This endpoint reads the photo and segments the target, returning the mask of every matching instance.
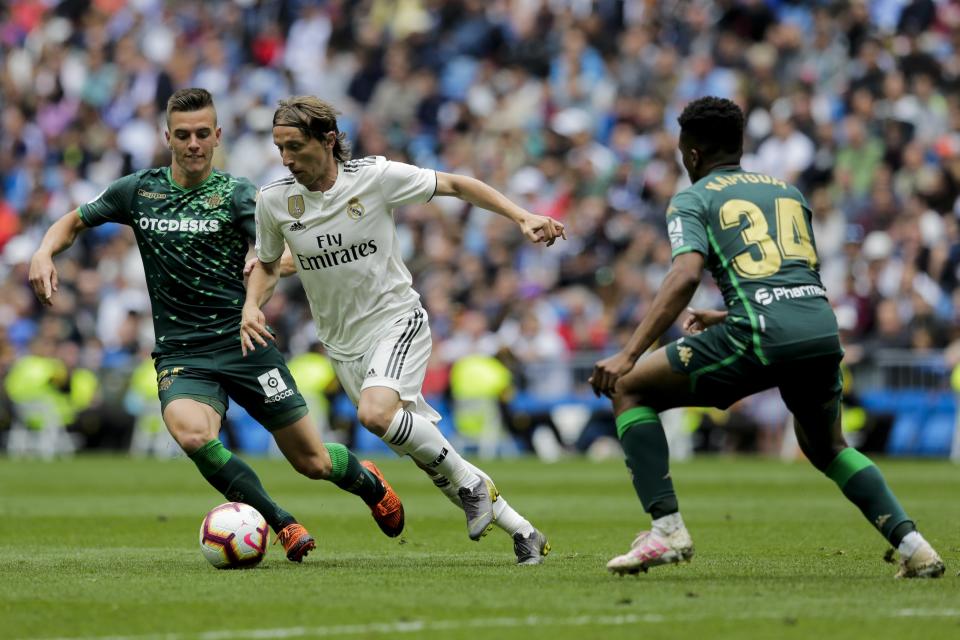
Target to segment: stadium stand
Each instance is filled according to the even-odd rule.
[[[61,293],[53,309],[42,312],[27,284],[27,262],[48,225],[125,173],[170,161],[161,134],[165,101],[176,88],[202,85],[214,94],[224,135],[217,166],[262,184],[285,174],[271,140],[271,117],[276,100],[294,93],[314,93],[344,108],[340,121],[358,157],[376,154],[482,178],[530,209],[565,221],[570,239],[547,252],[522,244],[508,224],[447,198],[398,211],[405,255],[432,320],[437,355],[424,387],[450,405],[450,368],[465,355],[499,356],[512,373],[516,393],[508,408],[547,427],[557,405],[581,404],[591,433],[604,434],[605,404],[586,396],[585,377],[596,358],[619,345],[643,314],[670,263],[663,219],[669,197],[687,184],[675,150],[676,114],[692,98],[710,93],[736,100],[748,114],[745,167],[796,182],[810,198],[824,282],[840,319],[850,370],[870,427],[888,435],[871,441],[891,454],[948,455],[956,421],[956,399],[949,377],[960,357],[960,9],[956,1],[909,0],[849,1],[745,0],[654,2],[623,0],[516,2],[432,0],[309,1],[11,0],[0,5],[0,375],[6,378],[38,342],[68,369],[96,371],[99,389],[83,409],[84,423],[67,426],[89,447],[129,448],[139,404],[126,402],[130,378],[153,344],[152,327],[139,256],[128,228],[99,226],[59,260]],[[265,310],[289,355],[307,353],[313,340],[310,316],[298,285],[280,290]],[[776,402],[762,396],[732,409],[759,434],[752,447],[772,453],[787,417]],[[0,432],[19,422],[17,397],[0,393]],[[717,288],[704,284],[693,304],[720,307]],[[263,448],[263,440],[243,434],[250,420],[234,418],[238,442]],[[350,407],[331,401],[331,426],[351,422]],[[71,394],[69,373],[52,382],[45,393]]]

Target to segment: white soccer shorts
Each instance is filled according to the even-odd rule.
[[[332,360],[339,382],[356,407],[362,390],[371,387],[386,387],[396,391],[409,410],[437,424],[441,417],[425,400],[421,391],[432,348],[432,339],[426,311],[419,306],[381,331],[381,336],[360,359],[349,361]]]

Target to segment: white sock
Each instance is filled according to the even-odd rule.
[[[654,520],[652,522],[652,531],[663,536],[668,536],[678,530],[685,528],[681,515],[677,512]]]
[[[382,440],[395,451],[403,455],[410,455],[414,460],[435,471],[450,481],[455,490],[464,487],[471,487],[479,483],[479,478],[436,427],[433,423],[423,417],[401,408],[395,415]]]
[[[912,531],[903,537],[898,547],[898,551],[902,559],[907,560],[912,556],[925,541],[918,531]]]
[[[494,524],[503,530],[511,536],[519,532],[525,537],[532,533],[534,529],[533,525],[508,504],[502,495],[492,504],[495,518]],[[458,508],[463,508],[457,490],[450,481],[440,475],[433,475],[432,480],[436,487]],[[463,462],[478,476],[482,477],[492,483],[490,477],[484,472],[467,461]]]
[[[503,530],[511,536],[519,532],[525,537],[533,532],[534,528],[531,523],[510,506],[502,495],[497,500],[493,502],[493,508],[495,519],[494,524]],[[483,471],[468,461],[466,463],[471,470],[477,475],[494,484],[491,478]]]
[[[451,482],[444,477],[439,475],[431,475],[431,478],[434,484],[456,507],[462,509],[462,503],[459,497],[457,488],[453,486]]]

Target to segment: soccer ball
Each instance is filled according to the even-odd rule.
[[[237,502],[229,502],[218,506],[207,513],[200,528],[199,539],[200,547],[204,557],[215,567],[221,569],[253,567],[261,561],[266,552],[266,548],[269,541],[269,526],[261,514],[252,506]]]

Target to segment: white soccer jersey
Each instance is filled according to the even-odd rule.
[[[325,192],[312,192],[289,176],[262,187],[256,206],[256,252],[261,261],[269,263],[281,258],[285,242],[290,245],[296,267],[307,295],[320,340],[335,359],[352,360],[362,357],[389,324],[419,305],[419,294],[413,289],[411,274],[402,261],[392,210],[404,204],[428,202],[433,196],[438,182],[435,171],[387,160],[379,155],[338,163],[338,176],[332,188]]]

